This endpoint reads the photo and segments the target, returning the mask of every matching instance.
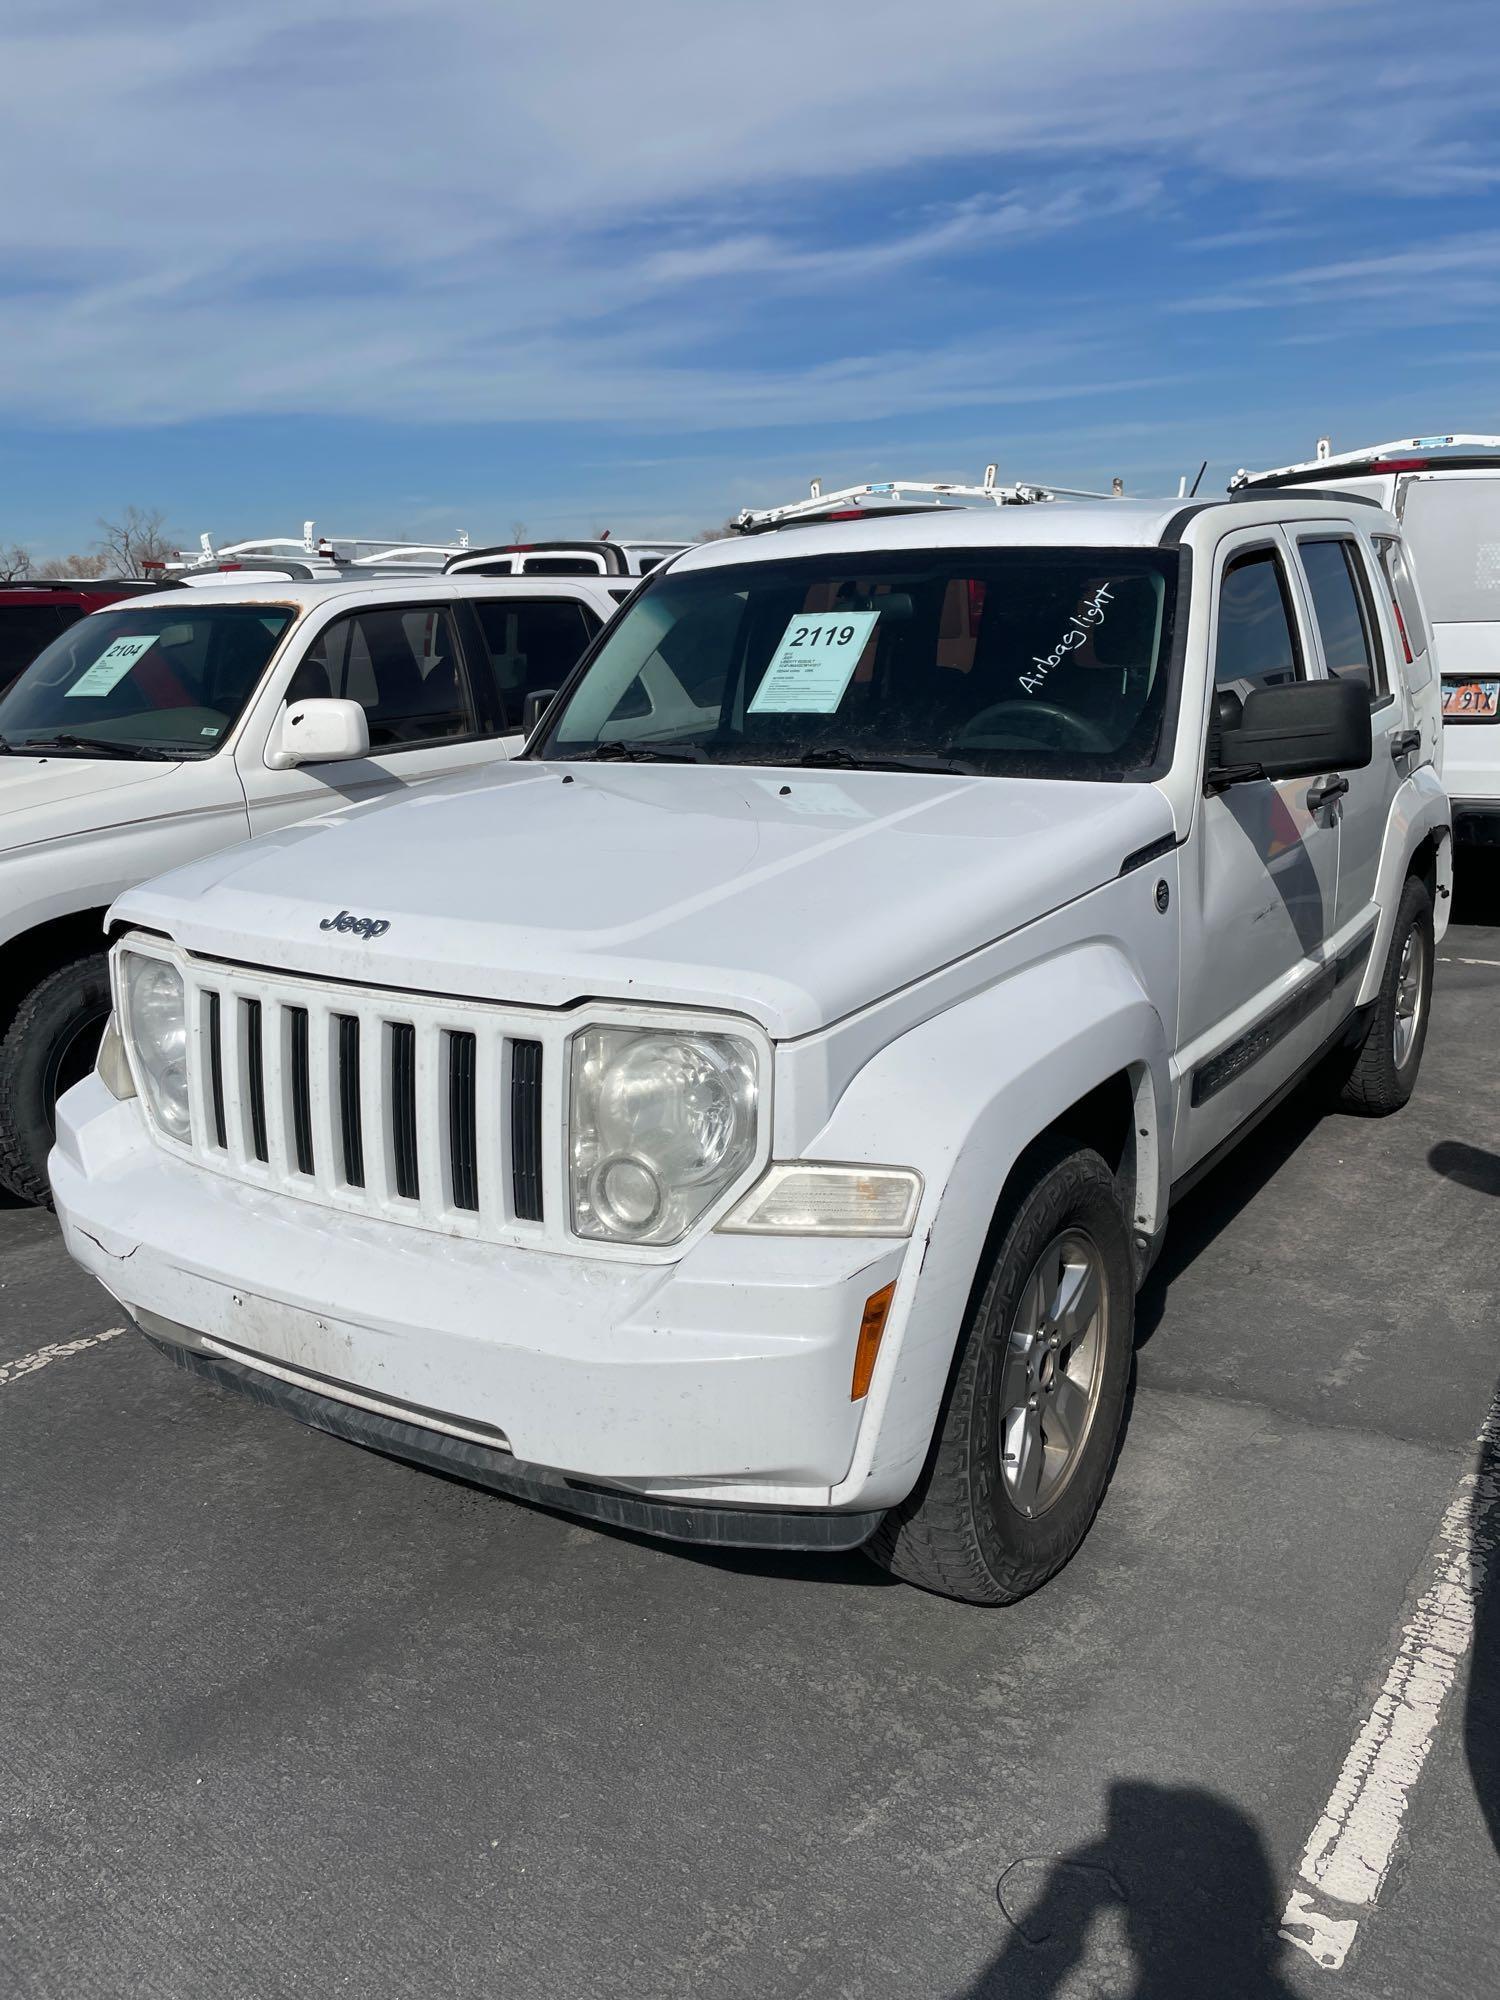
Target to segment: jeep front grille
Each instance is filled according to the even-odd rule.
[[[562,1043],[571,1026],[507,1009],[420,995],[347,987],[190,960],[184,968],[189,1014],[193,1153],[206,1164],[249,1183],[342,1207],[472,1235],[535,1241],[549,1216],[561,1222]],[[544,1144],[547,1129],[559,1135],[557,1147]]]

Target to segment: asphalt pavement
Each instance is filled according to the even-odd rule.
[[[863,1561],[708,1556],[568,1522],[342,1444],[173,1371],[65,1257],[47,1214],[0,1211],[0,1996],[40,2000],[531,1995],[572,2000],[978,1996],[1277,1995],[1487,2000],[1500,1986],[1500,1584],[1480,1597],[1474,1646],[1467,1647],[1467,1555],[1494,1560],[1496,1464],[1473,1477],[1499,1374],[1500,870],[1464,854],[1419,1094],[1398,1118],[1359,1122],[1294,1099],[1182,1206],[1141,1304],[1136,1387],[1118,1470],[1093,1534],[1062,1576],[1019,1607],[986,1613],[895,1586]],[[1310,1895],[1313,1915],[1281,1936],[1293,1892]]]

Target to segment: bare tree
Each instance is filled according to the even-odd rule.
[[[144,574],[144,563],[162,561],[174,553],[174,544],[165,532],[165,517],[160,509],[143,509],[131,504],[117,521],[99,520],[101,533],[94,546],[117,573],[134,576]]]
[[[7,548],[0,549],[0,581],[11,582],[25,579],[33,573],[33,563],[29,552],[18,544],[13,544]]]
[[[106,556],[99,553],[75,553],[64,557],[49,558],[38,565],[36,573],[42,578],[50,580],[88,580],[102,576],[110,565]]]
[[[696,539],[702,543],[730,537],[737,532],[735,519],[731,518],[724,521],[720,526],[701,529]]]
[[[526,542],[528,538],[528,526],[524,520],[516,520],[511,523],[509,540],[513,543],[519,544]]]

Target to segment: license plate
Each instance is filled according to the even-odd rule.
[[[1445,681],[1443,685],[1442,714],[1446,718],[1494,720],[1500,715],[1500,678],[1462,681]]]

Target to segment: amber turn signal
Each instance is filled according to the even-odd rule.
[[[851,1387],[851,1400],[860,1400],[867,1394],[873,1374],[881,1340],[895,1289],[894,1279],[869,1297],[864,1306],[859,1333]]]

